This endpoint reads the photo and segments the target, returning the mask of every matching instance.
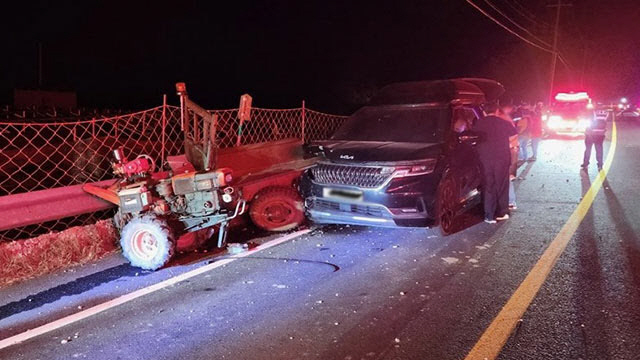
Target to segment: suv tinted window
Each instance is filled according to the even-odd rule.
[[[474,110],[470,108],[459,107],[453,109],[452,124],[452,128],[454,132],[459,133],[464,131],[471,130],[477,119],[477,116]]]
[[[363,107],[351,116],[337,131],[332,138],[337,140],[399,142],[430,143],[444,141],[446,134],[450,127],[450,109],[428,106],[400,105],[402,106],[371,106]]]

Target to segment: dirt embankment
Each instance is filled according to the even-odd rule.
[[[42,235],[31,239],[0,243],[0,287],[59,269],[96,260],[117,249],[117,231],[110,220],[103,220],[91,225],[75,227],[59,232]]]

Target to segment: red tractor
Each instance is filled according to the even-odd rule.
[[[206,171],[195,171],[189,167],[165,172],[152,172],[155,167],[153,160],[144,154],[131,161],[126,159],[122,150],[118,149],[113,152],[116,160],[113,164],[114,173],[121,178],[110,187],[105,189],[89,184],[84,185],[84,190],[119,206],[114,223],[121,233],[120,242],[124,256],[135,266],[146,269],[156,270],[166,264],[175,253],[178,239],[184,237],[201,240],[212,236],[216,227],[218,231],[218,246],[223,246],[226,234],[226,229],[230,221],[245,211],[245,201],[239,198],[231,185],[232,175],[230,169],[221,169]]]
[[[186,119],[201,118],[202,124],[197,128],[205,130],[202,136],[190,130],[189,121],[183,121],[185,155],[168,157],[169,171],[156,172],[155,160],[146,155],[140,155],[131,161],[127,159],[122,149],[114,149],[113,171],[119,178],[111,187],[103,188],[90,184],[83,186],[84,190],[118,206],[118,211],[114,219],[115,226],[122,232],[120,242],[124,256],[135,266],[152,270],[158,269],[167,263],[182,243],[201,244],[218,232],[218,247],[222,247],[225,243],[228,226],[231,220],[246,212],[249,203],[250,217],[257,226],[269,231],[286,231],[298,226],[305,220],[303,202],[296,189],[296,182],[303,170],[313,163],[314,159],[303,160],[302,155],[301,140],[291,139],[276,142],[250,145],[227,149],[217,149],[215,145],[217,118],[187,98],[185,85],[179,82],[176,86],[181,99],[181,108]],[[235,167],[239,162],[239,178],[235,179],[230,167],[217,167],[226,162]]]

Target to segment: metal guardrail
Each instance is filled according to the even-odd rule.
[[[99,199],[89,195],[82,190],[81,185],[72,186],[43,190],[0,197],[0,232],[12,229],[85,214],[110,209],[111,205]],[[107,180],[96,183],[96,185],[105,186],[112,184],[115,180]]]

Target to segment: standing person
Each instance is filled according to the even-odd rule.
[[[529,126],[529,132],[531,144],[532,151],[532,155],[527,161],[537,161],[538,146],[542,135],[542,113],[543,111],[542,102],[538,102],[535,107],[531,115]]]
[[[519,141],[520,154],[519,159],[522,161],[526,161],[528,158],[529,129],[531,113],[527,104],[523,104],[515,111],[513,119],[516,123],[517,132]]]
[[[603,142],[605,138],[606,126],[605,120],[594,115],[589,127],[585,131],[585,149],[583,162],[581,166],[583,171],[587,171],[591,155],[591,151],[592,147],[595,147],[596,153],[596,158],[598,171],[602,170],[603,164]]]
[[[509,210],[517,210],[515,188],[513,182],[516,179],[519,148],[518,134],[509,137],[510,153],[509,182]],[[511,115],[513,112],[513,106],[509,104],[500,106],[500,117],[504,119],[509,124],[515,127],[515,123]]]
[[[477,121],[473,131],[480,135],[481,140],[476,147],[482,166],[483,173],[484,221],[491,224],[501,220],[505,220],[509,218],[508,198],[509,194],[509,175],[510,155],[509,138],[517,133],[515,127],[499,117],[500,111],[497,103],[490,103],[483,106],[487,115]]]

